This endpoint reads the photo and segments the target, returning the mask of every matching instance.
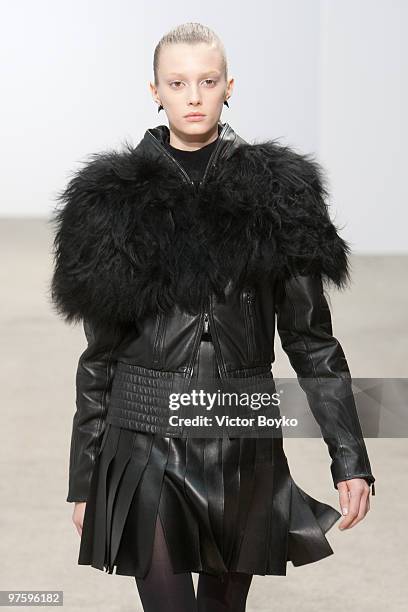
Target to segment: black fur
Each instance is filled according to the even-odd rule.
[[[146,315],[168,310],[175,304],[189,312],[197,312],[212,289],[221,300],[229,280],[239,288],[262,280],[273,274],[285,277],[297,273],[320,273],[324,282],[343,289],[350,279],[348,257],[351,248],[339,235],[329,215],[327,199],[328,194],[321,166],[311,157],[270,140],[262,143],[241,145],[209,175],[198,194],[183,181],[179,172],[162,159],[154,161],[126,143],[124,150],[95,153],[73,177],[58,197],[51,221],[55,225],[54,252],[55,266],[50,288],[51,303],[67,322],[75,322],[85,318],[102,323],[131,324]]]

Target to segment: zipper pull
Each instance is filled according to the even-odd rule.
[[[204,332],[207,333],[209,332],[209,320],[207,312],[205,312],[204,315]]]
[[[252,311],[251,307],[252,301],[252,295],[250,290],[248,290],[247,293],[247,297],[248,311],[250,316],[252,316]]]

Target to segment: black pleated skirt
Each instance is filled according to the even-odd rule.
[[[220,576],[230,570],[258,575],[285,575],[288,560],[297,566],[317,561],[334,553],[324,535],[342,515],[337,510],[305,493],[291,477],[281,438],[175,438],[124,429],[107,424],[92,474],[80,545],[78,563],[116,574],[144,577],[150,566],[156,522],[159,515],[162,522],[174,572],[202,572]],[[195,366],[195,376],[217,376],[214,348],[211,341],[201,341]]]

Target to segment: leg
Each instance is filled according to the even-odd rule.
[[[207,574],[200,574],[198,582],[197,596],[198,612],[245,612],[246,606],[246,601],[252,579],[252,575],[238,572],[230,572],[224,576],[222,580],[218,577]]]
[[[151,566],[145,578],[135,578],[140,598],[145,612],[197,612],[197,606],[191,572],[174,574],[171,563],[161,522],[158,514],[157,519]]]

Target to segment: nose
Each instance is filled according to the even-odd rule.
[[[201,98],[199,90],[197,87],[192,87],[189,91],[188,99],[188,103],[196,105],[201,103]]]

